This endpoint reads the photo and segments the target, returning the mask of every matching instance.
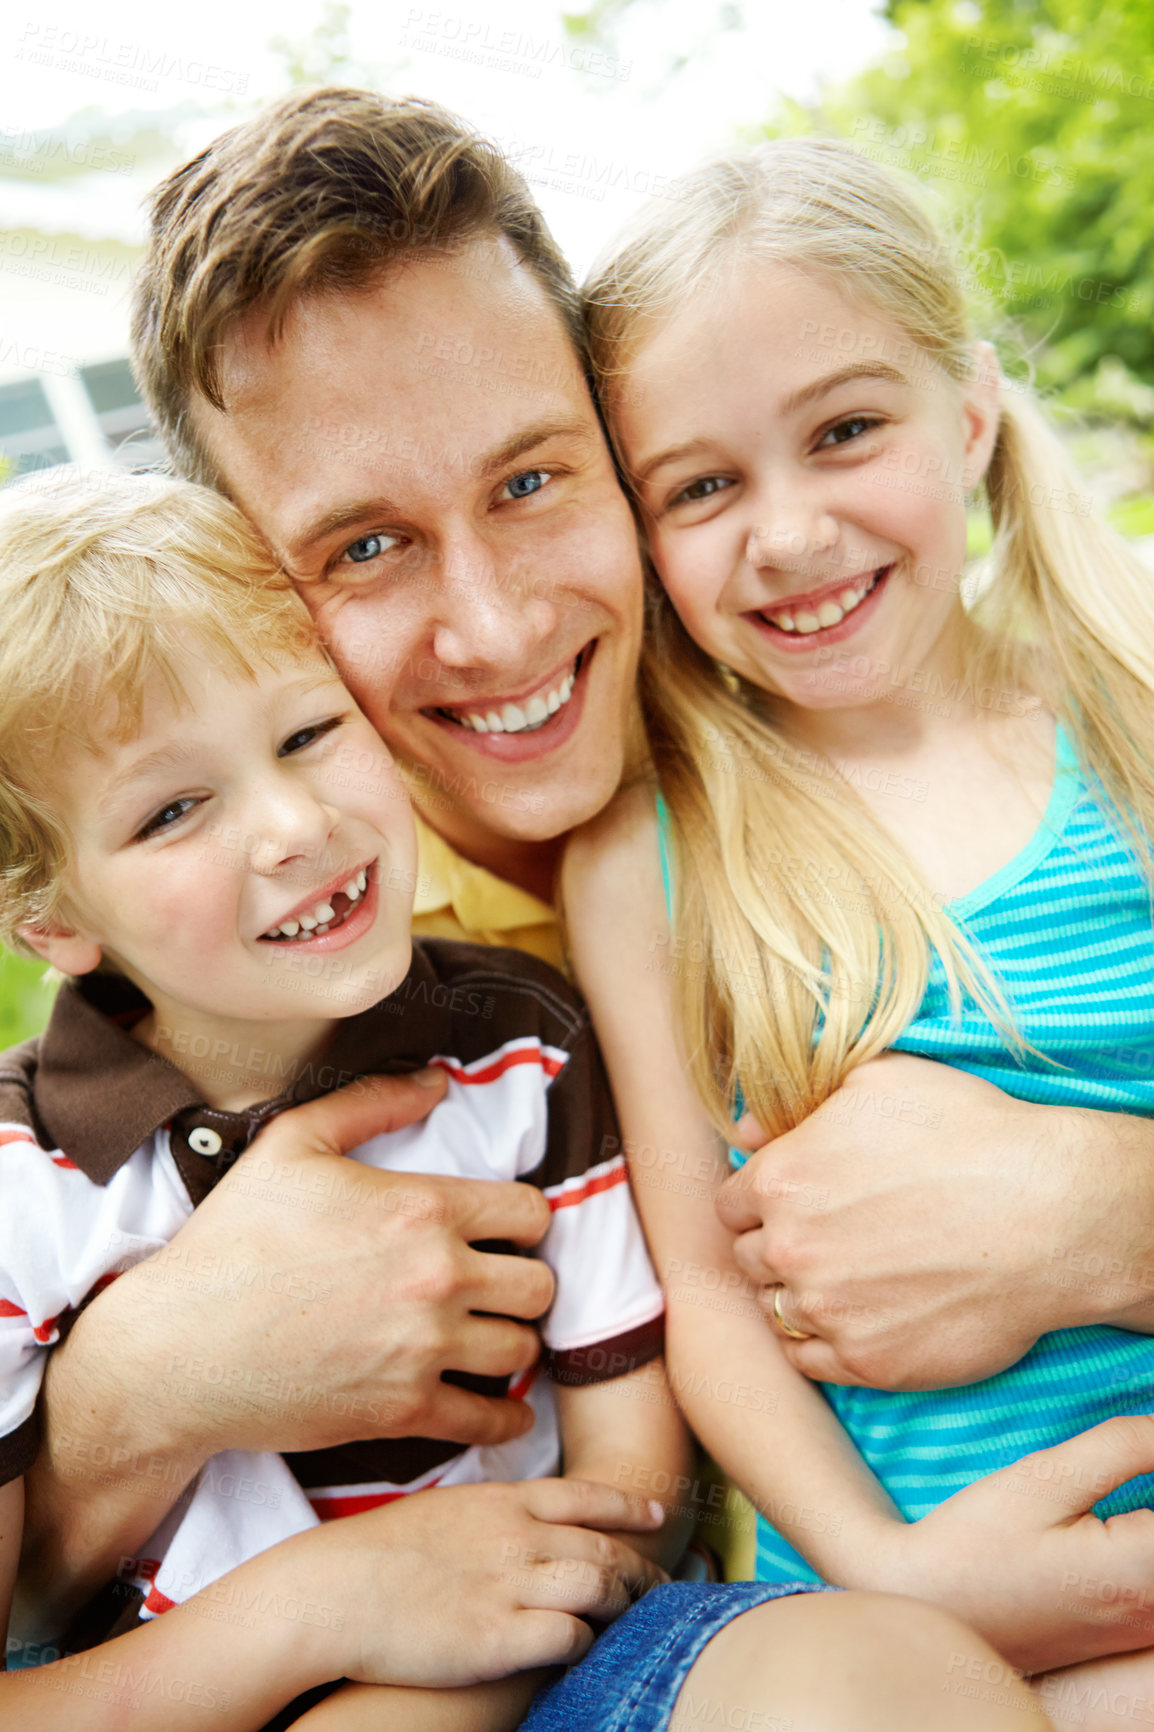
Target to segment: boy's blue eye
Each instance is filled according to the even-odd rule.
[[[531,470],[514,475],[504,484],[504,488],[516,499],[524,498],[542,490],[551,478],[547,472],[540,470]]]
[[[190,796],[172,800],[150,817],[137,833],[137,839],[144,839],[171,827],[176,823],[198,804],[198,800]]]
[[[344,717],[337,716],[329,718],[296,731],[285,739],[279,747],[277,753],[277,757],[284,758],[302,750],[340,725]]]

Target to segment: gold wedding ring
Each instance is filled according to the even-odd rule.
[[[775,1287],[772,1309],[775,1321],[782,1332],[787,1336],[796,1340],[806,1340],[814,1338],[811,1333],[791,1326],[782,1315],[780,1305],[783,1286],[779,1285]]]

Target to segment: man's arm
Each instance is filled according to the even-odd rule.
[[[924,1059],[893,1052],[860,1068],[802,1125],[759,1150],[724,1186],[718,1204],[722,1221],[737,1237],[736,1259],[769,1303],[779,1282],[783,1316],[814,1339],[784,1343],[790,1362],[813,1379],[891,1389],[926,1389],[979,1381],[1015,1363],[1044,1332],[1105,1322],[1142,1332],[1154,1331],[1154,1122],[1109,1112],[1021,1103],[979,1077]]]
[[[223,1448],[314,1449],[369,1436],[421,1435],[492,1444],[519,1435],[528,1421],[523,1403],[486,1398],[440,1381],[443,1369],[512,1375],[534,1361],[540,1343],[528,1322],[549,1306],[553,1277],[540,1260],[476,1252],[471,1242],[499,1238],[532,1247],[548,1226],[548,1205],[535,1189],[519,1185],[384,1173],[348,1161],[340,1151],[425,1115],[444,1090],[440,1072],[428,1088],[410,1079],[376,1079],[274,1119],[164,1251],[124,1274],[81,1313],[67,1341],[51,1355],[42,1398],[44,1447],[26,1482],[25,1578],[28,1598],[39,1605],[45,1633],[140,1548],[206,1458]]]

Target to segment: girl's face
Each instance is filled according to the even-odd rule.
[[[934,668],[946,656],[961,615],[958,587],[966,546],[965,494],[984,474],[997,434],[997,368],[988,346],[978,345],[971,379],[956,383],[895,324],[843,296],[828,280],[779,265],[751,261],[693,301],[639,353],[622,385],[614,418],[629,474],[639,497],[657,570],[687,630],[703,649],[759,687],[804,708],[833,709],[877,702],[886,690]]]

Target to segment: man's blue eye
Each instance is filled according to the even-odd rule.
[[[361,538],[346,548],[346,555],[353,563],[363,563],[378,557],[385,549],[384,544],[387,538],[380,534],[372,534]]]
[[[514,476],[507,481],[505,486],[514,498],[524,498],[540,490],[549,479],[548,473],[541,471],[527,471]]]

